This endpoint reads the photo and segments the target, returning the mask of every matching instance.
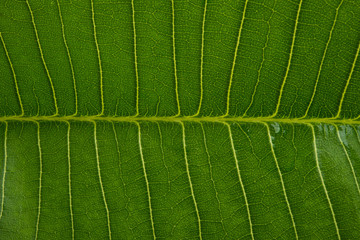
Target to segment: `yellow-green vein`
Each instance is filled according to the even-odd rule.
[[[336,218],[331,201],[326,187],[322,172],[320,167],[320,163],[319,163],[317,146],[316,141],[316,136],[314,126],[311,124],[307,124],[311,129],[313,139],[314,155],[316,163],[317,170],[326,196],[329,206],[332,216],[334,225],[336,230],[337,238],[340,240],[341,238],[337,222]]]
[[[282,97],[284,88],[286,83],[290,68],[292,60],[294,47],[295,43],[297,30],[298,28],[299,18],[303,0],[300,0],[299,4],[295,21],[294,30],[292,38],[292,42],[290,50],[288,62],[284,78],[280,89],[279,96],[277,102],[276,108],[274,112],[270,117],[275,117],[278,113],[281,102]]]
[[[5,192],[5,181],[6,177],[7,163],[7,138],[8,128],[8,124],[9,123],[5,122],[5,126],[4,141],[4,160],[3,171],[2,184],[1,201],[0,217],[0,221],[3,215],[4,204]]]
[[[100,164],[100,160],[98,147],[97,134],[97,128],[96,121],[93,121],[94,127],[94,140],[96,155],[97,166],[98,176],[100,186],[103,200],[106,212],[107,220],[107,224],[109,239],[111,240],[112,238],[111,227],[110,220],[110,216],[108,207],[106,199],[106,197],[102,180]]]
[[[143,172],[146,185],[148,200],[150,216],[151,225],[152,229],[153,238],[156,239],[155,228],[153,216],[153,212],[151,199],[149,182],[148,179],[147,175],[146,166],[143,154],[142,144],[141,135],[141,127],[139,123],[137,122],[134,123],[137,125],[138,131],[138,141],[140,156],[142,164]]]
[[[342,94],[339,105],[337,114],[336,114],[335,118],[339,118],[340,116],[341,110],[342,112],[342,107],[347,90],[351,79],[354,72],[356,63],[359,55],[360,49],[360,42],[359,42],[356,53],[355,54],[354,60],[351,68],[350,73],[346,82],[346,84],[342,93]]]
[[[100,79],[100,87],[101,105],[101,111],[98,116],[102,116],[104,114],[105,106],[104,99],[103,80],[103,74],[101,58],[100,54],[100,50],[97,37],[96,25],[95,20],[94,1],[95,0],[91,0],[91,7],[92,17],[93,31],[97,54],[98,60],[99,69]]]
[[[265,126],[267,130],[268,140],[270,144],[271,152],[275,162],[276,166],[280,179],[284,196],[287,206],[290,216],[296,239],[299,239],[298,235],[294,218],[291,208],[288,198],[286,190],[285,185],[280,167],[277,159],[273,144],[269,126],[268,123],[264,123]]]
[[[242,31],[245,18],[245,14],[247,9],[248,0],[245,0],[245,2],[242,17],[238,33],[236,45],[234,55],[233,61],[231,69],[229,84],[227,92],[227,96],[226,111],[223,117],[225,117],[229,115],[230,107],[230,102],[231,90],[233,79],[234,73],[237,57],[240,41]]]
[[[36,224],[35,235],[35,239],[39,238],[38,237],[39,226],[41,209],[41,205],[42,197],[41,198],[42,190],[42,175],[43,171],[42,164],[42,153],[40,137],[40,124],[39,122],[35,122],[37,126],[37,142],[39,154],[39,172],[40,170],[39,179],[39,184],[38,209]]]
[[[342,0],[336,9],[336,11],[334,19],[329,35],[325,48],[321,61],[319,69],[317,73],[316,81],[315,84],[314,89],[312,94],[311,99],[308,105],[304,115],[303,118],[304,118],[307,116],[310,109],[314,100],[314,99],[317,89],[318,84],[322,70],[323,65],[327,52],[329,44],[332,38],[332,34],[335,27],[337,21],[339,8],[340,8],[344,0]],[[340,114],[339,110],[338,113],[339,114]],[[342,100],[341,103],[342,105]]]
[[[1,31],[0,33],[0,38],[3,45],[4,50],[8,60],[13,76],[14,80],[14,82],[16,90],[17,96],[21,110],[21,112],[20,116],[23,116],[24,114],[24,110],[20,93],[17,80],[16,74],[14,68],[14,67],[11,60],[7,49]]]
[[[166,117],[159,117],[151,116],[147,117],[121,116],[111,117],[113,116],[103,116],[94,115],[90,116],[59,116],[55,117],[49,116],[31,116],[27,117],[11,116],[0,116],[0,122],[9,121],[29,122],[40,121],[63,121],[86,122],[98,121],[119,122],[134,122],[138,121],[157,122],[240,122],[249,123],[272,122],[291,124],[323,123],[324,124],[337,124],[360,125],[360,121],[351,119],[344,119],[322,118],[301,118],[303,119],[295,118],[280,118],[258,117],[231,117],[225,118],[220,116],[216,117],[172,117],[174,116]]]
[[[69,48],[67,42],[65,34],[65,27],[63,21],[59,0],[57,0],[57,4],[58,8],[59,16],[61,24],[62,34],[64,45],[65,46],[71,70],[73,82],[74,91],[75,99],[75,111],[73,115],[76,116],[78,112],[78,97],[76,83],[74,68],[71,57]]]
[[[132,12],[132,16],[133,34],[134,52],[134,63],[135,67],[136,85],[136,110],[135,117],[139,115],[139,78],[138,69],[137,50],[137,43],[135,18],[135,11],[134,0],[131,0]]]
[[[199,115],[202,106],[203,94],[203,74],[204,56],[204,51],[205,33],[205,22],[206,18],[207,6],[208,0],[205,0],[205,3],[203,15],[202,26],[201,51],[201,55],[200,60],[201,58],[200,73],[200,97],[199,104],[197,112],[193,115],[194,117]]]
[[[37,28],[36,26],[34,17],[33,12],[29,3],[29,0],[26,0],[26,3],[31,16],[31,19],[35,34],[38,46],[40,53],[41,59],[43,64],[52,90],[54,104],[55,110],[55,114],[54,112],[53,116],[57,116],[59,113],[59,112],[56,95],[54,85],[49,71],[46,63],[45,60],[42,48],[38,34]]]
[[[191,194],[194,205],[197,218],[198,225],[199,235],[200,240],[202,239],[201,219],[200,216],[197,203],[195,196],[192,182],[189,169],[189,165],[186,148],[186,141],[185,128],[184,123],[180,122],[179,122],[181,126],[182,130],[182,139],[184,155],[185,162],[187,175],[189,183]]]
[[[333,126],[335,126],[337,134],[337,136],[339,140],[345,154],[348,162],[351,169],[352,173],[358,193],[360,194],[360,189],[357,177],[352,163],[350,159],[350,157],[348,153],[345,145],[341,138],[340,133],[338,126],[339,125],[333,124]]]
[[[254,240],[253,226],[251,218],[250,210],[248,202],[247,196],[244,185],[242,180],[241,173],[240,169],[236,152],[232,134],[231,127],[229,123],[225,122],[223,124],[227,127],[229,134],[229,135],[231,146],[232,151],[236,167],[238,179],[240,183],[243,194],[246,207],[249,224],[250,232],[251,239]]]
[[[72,196],[71,177],[71,167],[70,148],[70,123],[68,122],[66,122],[67,126],[67,147],[68,173],[68,185],[69,197],[69,201],[70,217],[71,223],[72,239],[74,239],[74,218],[73,213]]]
[[[176,51],[175,47],[176,43],[175,36],[175,9],[174,0],[171,0],[172,6],[172,39],[173,57],[174,71],[175,85],[175,89],[177,108],[177,114],[174,116],[179,116],[181,113],[180,103],[178,89],[178,79],[177,70],[176,55]]]

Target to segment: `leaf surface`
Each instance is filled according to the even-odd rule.
[[[1,176],[0,239],[299,239],[360,239],[360,233],[360,90],[360,3],[356,0],[268,0],[174,0],[154,1],[125,0],[99,1],[33,0],[0,2],[0,146]]]

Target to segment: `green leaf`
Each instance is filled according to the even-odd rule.
[[[1,172],[0,239],[7,239],[276,239],[360,239],[360,59],[360,3],[356,0],[201,0],[51,0],[0,1],[0,167]]]

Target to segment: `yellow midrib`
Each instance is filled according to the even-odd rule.
[[[284,118],[262,117],[224,117],[216,116],[212,117],[206,116],[202,117],[182,116],[177,117],[175,116],[129,116],[99,116],[93,115],[91,116],[4,116],[0,117],[0,122],[11,121],[24,121],[22,122],[31,121],[35,122],[40,121],[61,121],[65,122],[70,121],[87,121],[91,122],[96,121],[123,122],[135,122],[139,121],[160,122],[243,122],[250,123],[269,122],[273,122],[293,124],[322,124],[342,124],[355,125],[360,124],[360,121],[355,119],[346,119],[324,118]]]

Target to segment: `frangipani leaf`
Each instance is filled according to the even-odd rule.
[[[360,239],[360,234],[360,100],[360,2],[356,0],[201,0],[23,0],[15,1],[5,0],[0,2],[0,132],[1,180],[0,239],[301,239]]]

